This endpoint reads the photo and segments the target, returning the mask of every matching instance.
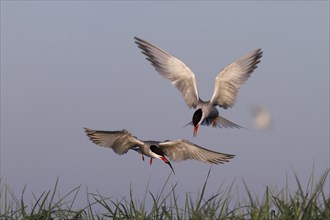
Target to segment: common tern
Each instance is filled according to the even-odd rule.
[[[124,154],[128,152],[128,150],[133,150],[141,154],[144,161],[144,155],[150,157],[150,166],[153,159],[159,159],[163,161],[168,164],[174,173],[174,169],[169,161],[166,157],[170,158],[173,161],[177,162],[190,159],[212,164],[221,164],[225,162],[229,162],[229,159],[232,159],[235,155],[228,154],[217,152],[210,150],[204,148],[192,143],[187,140],[180,139],[176,140],[156,141],[148,140],[150,141],[144,141],[140,140],[134,136],[128,131],[124,129],[117,131],[109,131],[93,130],[88,128],[84,128],[87,135],[92,142],[100,146],[111,148],[114,152],[120,155]]]
[[[162,49],[144,40],[134,36],[135,42],[142,51],[142,52],[155,68],[159,74],[170,81],[181,93],[187,106],[196,109],[191,120],[187,125],[193,125],[194,129],[193,136],[196,137],[199,126],[203,125],[216,127],[243,128],[243,127],[230,121],[219,115],[216,105],[225,109],[232,108],[235,104],[238,91],[241,85],[247,81],[253,71],[257,68],[257,64],[259,63],[263,53],[260,49],[254,50],[243,56],[223,69],[219,71],[215,79],[215,83],[213,95],[209,101],[203,101],[199,96],[195,76],[188,66],[178,59]]]

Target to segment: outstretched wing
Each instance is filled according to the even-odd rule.
[[[143,54],[147,56],[147,58],[155,68],[161,76],[171,81],[174,86],[180,91],[183,97],[185,102],[189,108],[195,108],[199,102],[199,98],[198,93],[195,76],[193,72],[181,61],[163,50],[152,44],[134,36],[135,42],[142,51]]]
[[[160,143],[159,146],[163,152],[171,158],[171,160],[179,162],[179,161],[191,159],[201,161],[206,163],[210,163],[217,164],[227,162],[234,157],[234,155],[217,152],[206,149],[190,142],[186,140],[182,140],[178,139],[180,140],[167,141]]]
[[[253,71],[257,68],[257,64],[259,63],[263,53],[260,48],[247,54],[231,64],[219,72],[215,80],[215,86],[212,98],[211,99],[211,104],[218,105],[223,108],[226,109],[233,106],[235,103],[238,91],[241,85],[247,81]]]
[[[93,143],[94,143],[100,146],[107,147],[113,149],[114,152],[120,155],[127,153],[128,150],[137,146],[140,146],[145,144],[130,134],[127,130],[115,131],[103,131],[93,130],[88,128],[84,128],[87,135]]]

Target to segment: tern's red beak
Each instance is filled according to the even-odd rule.
[[[168,161],[166,157],[162,156],[164,157],[161,157],[161,158],[165,163],[169,165],[172,170],[173,173],[175,174],[173,167],[172,167],[170,162]]]
[[[195,126],[194,127],[193,137],[196,137],[197,136],[197,132],[199,127],[199,124],[198,124]]]

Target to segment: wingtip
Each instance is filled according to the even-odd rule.
[[[260,47],[257,51],[257,59],[259,59],[263,56],[263,52],[261,48]]]
[[[143,43],[148,43],[146,41],[136,36],[134,36],[135,43],[139,45],[140,46],[142,46]]]
[[[84,127],[84,130],[87,136],[91,139],[91,134],[92,136],[95,132],[95,130],[88,128]]]
[[[139,41],[141,40],[139,37],[135,36],[134,37],[133,36],[134,40]]]
[[[229,159],[234,159],[232,158],[236,157],[236,155],[228,154],[227,155]]]
[[[236,125],[229,128],[233,128],[242,129],[249,130],[247,128],[237,124],[234,124]]]

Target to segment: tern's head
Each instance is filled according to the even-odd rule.
[[[165,156],[165,154],[160,148],[155,145],[152,144],[150,147],[150,150],[155,154],[156,154],[158,159],[160,159]]]
[[[165,162],[165,163],[169,165],[173,172],[174,174],[174,170],[171,164],[165,156],[165,153],[158,147],[154,145],[151,145],[150,148],[150,150],[158,156],[158,159],[160,159]]]
[[[194,132],[193,136],[195,137],[197,134],[198,128],[201,123],[203,112],[202,114],[202,109],[197,109],[193,115],[192,120],[192,122],[194,126]]]
[[[200,122],[202,118],[202,109],[197,109],[193,115],[192,119],[193,125],[196,127],[199,123],[200,125]]]

